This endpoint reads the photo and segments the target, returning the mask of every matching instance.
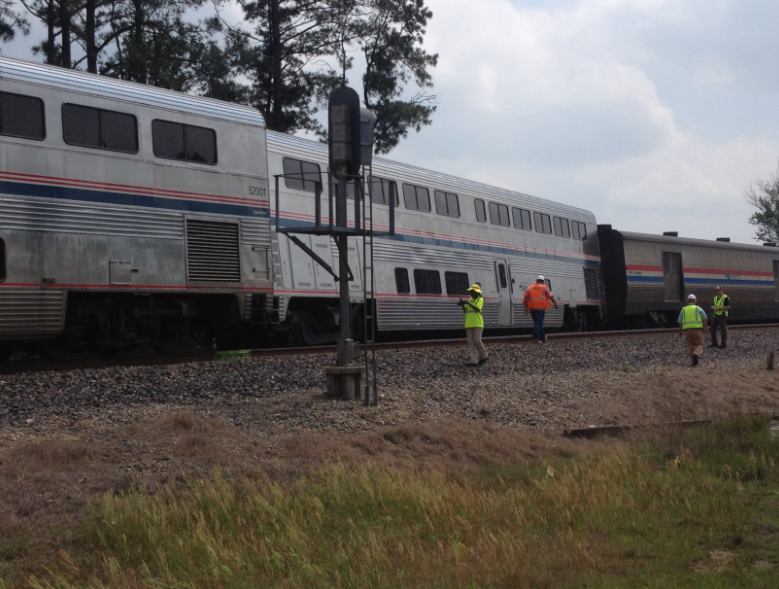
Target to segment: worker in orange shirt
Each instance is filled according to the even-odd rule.
[[[535,284],[528,287],[524,295],[523,301],[524,311],[525,315],[530,314],[533,320],[534,325],[533,332],[533,338],[539,343],[546,343],[546,336],[543,330],[543,326],[545,315],[545,311],[551,307],[550,302],[558,310],[558,304],[552,292],[546,284],[545,280],[543,275],[539,275]]]

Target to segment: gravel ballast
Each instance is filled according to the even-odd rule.
[[[731,331],[728,350],[706,348],[700,367],[689,369],[685,346],[677,333],[556,341],[544,345],[533,343],[488,345],[489,361],[480,368],[464,368],[465,347],[437,348],[378,352],[380,407],[365,408],[359,403],[325,397],[324,367],[335,363],[332,357],[318,355],[163,366],[131,367],[8,375],[0,376],[0,430],[15,435],[77,427],[86,423],[125,423],[165,408],[181,407],[225,419],[238,426],[250,425],[269,434],[307,430],[352,433],[383,426],[445,418],[478,419],[505,426],[554,429],[706,418],[738,411],[765,411],[779,413],[774,373],[765,369],[765,355],[775,347],[779,328]]]

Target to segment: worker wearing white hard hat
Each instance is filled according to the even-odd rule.
[[[679,315],[678,320],[680,331],[680,335],[685,341],[688,348],[688,354],[690,358],[691,366],[698,366],[700,357],[702,353],[706,335],[708,335],[708,320],[706,314],[697,304],[697,297],[692,293],[687,296],[687,304],[681,311]]]
[[[523,305],[525,308],[525,315],[530,314],[534,322],[533,336],[534,340],[540,343],[546,343],[547,339],[543,329],[543,325],[546,311],[551,307],[550,303],[554,305],[555,309],[558,309],[558,304],[551,290],[547,284],[543,275],[537,275],[536,283],[528,287],[523,298]]]

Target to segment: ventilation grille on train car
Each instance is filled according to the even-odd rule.
[[[591,268],[585,268],[583,269],[587,300],[599,300],[599,294],[596,270]]]
[[[238,224],[210,222],[195,220],[187,220],[188,280],[193,281],[218,282],[241,282]]]

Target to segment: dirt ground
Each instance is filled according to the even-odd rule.
[[[665,423],[683,420],[716,418],[739,413],[779,414],[779,375],[754,360],[725,363],[702,370],[683,367],[658,368],[602,374],[566,373],[545,378],[548,385],[571,388],[575,381],[581,396],[566,396],[564,416],[577,415],[575,422],[551,428],[534,427],[532,418],[512,426],[491,418],[499,407],[466,416],[429,417],[395,413],[391,403],[375,408],[351,407],[349,413],[368,424],[364,431],[349,434],[288,428],[282,423],[252,420],[249,404],[239,426],[228,417],[235,409],[168,405],[113,408],[111,421],[97,419],[45,430],[0,428],[0,548],[18,529],[43,529],[65,523],[84,514],[89,502],[106,492],[125,490],[135,486],[151,489],[193,477],[210,476],[218,467],[250,477],[284,482],[331,461],[380,461],[397,466],[439,464],[457,469],[553,454],[568,455],[591,451],[610,441],[571,439],[562,433],[568,427]],[[556,405],[542,394],[524,409],[540,416],[539,423],[555,423]],[[447,391],[418,391],[394,390],[385,395],[419,395],[420,404],[431,396],[446,395]],[[300,403],[304,397],[321,399],[321,391],[291,394],[285,403]],[[507,384],[497,381],[479,392],[488,395],[490,386],[503,387]]]

